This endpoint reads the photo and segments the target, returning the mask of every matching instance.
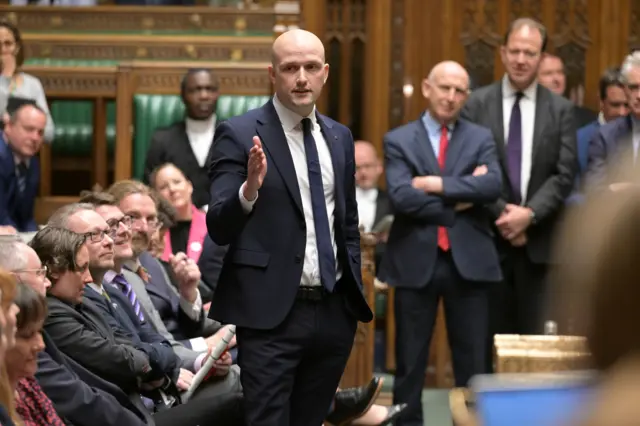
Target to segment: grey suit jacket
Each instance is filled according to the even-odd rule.
[[[153,326],[159,334],[169,341],[172,346],[174,351],[182,361],[181,367],[193,371],[195,361],[200,352],[193,351],[174,339],[173,335],[168,331],[161,318],[160,315],[154,306],[146,290],[145,285],[141,278],[133,272],[123,268],[122,273],[126,279],[131,285],[141,306],[144,311],[145,317]]]

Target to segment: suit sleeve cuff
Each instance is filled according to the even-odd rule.
[[[194,362],[194,371],[197,373],[202,367],[206,358],[207,354],[206,352],[199,354]]]
[[[189,339],[189,343],[191,344],[191,349],[196,352],[204,352],[208,351],[208,346],[204,338],[200,337],[197,338]]]
[[[199,321],[202,311],[202,301],[199,290],[195,290],[197,291],[197,297],[193,303],[189,302],[186,298],[180,297],[179,304],[182,311],[190,318],[194,321]]]
[[[255,199],[251,201],[247,200],[244,196],[244,190],[246,183],[245,181],[241,186],[239,192],[239,199],[242,207],[245,213],[250,213],[252,210],[254,205],[258,198],[257,194]]]

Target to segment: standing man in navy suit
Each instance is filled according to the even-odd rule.
[[[208,233],[216,244],[229,245],[211,307],[211,315],[220,322],[236,324],[242,384],[246,401],[246,418],[248,426],[319,426],[326,416],[351,350],[358,321],[372,321],[372,314],[362,294],[360,259],[360,239],[355,188],[354,142],[350,131],[344,126],[318,113],[315,106],[329,72],[322,43],[314,34],[301,30],[292,30],[283,34],[274,42],[269,72],[276,94],[266,105],[220,124],[215,133],[210,172],[211,200],[207,216]]]
[[[46,114],[31,100],[19,98],[9,98],[7,109],[9,116],[4,125],[4,130],[0,136],[0,226],[8,227],[9,231],[25,232],[36,231],[37,227],[34,218],[34,204],[39,185],[40,169],[37,154],[42,146],[44,130],[46,123]]]
[[[417,120],[389,132],[384,138],[385,164],[388,193],[395,216],[388,240],[386,254],[382,261],[381,278],[395,289],[397,371],[394,386],[394,404],[407,402],[408,406],[397,425],[423,426],[421,398],[432,332],[436,318],[439,299],[443,299],[452,354],[456,386],[465,386],[472,375],[484,372],[487,323],[488,319],[487,290],[489,283],[499,281],[502,277],[490,219],[483,205],[495,201],[500,195],[502,181],[494,140],[489,130],[462,119],[458,115],[469,93],[469,76],[459,63],[447,61],[436,65],[422,85],[422,92],[429,102],[428,110]]]

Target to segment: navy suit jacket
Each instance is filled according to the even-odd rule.
[[[215,133],[210,166],[211,200],[207,216],[208,231],[213,241],[219,245],[229,245],[212,303],[210,315],[221,322],[257,329],[273,329],[283,321],[292,308],[301,280],[306,241],[306,229],[300,191],[292,157],[281,123],[271,100],[263,106],[219,124]],[[353,138],[348,128],[316,112],[318,122],[331,154],[335,179],[335,237],[348,309],[359,321],[371,321],[372,314],[362,293],[360,239],[354,177],[355,169]],[[260,137],[267,160],[267,172],[257,200],[250,215],[244,212],[239,199],[239,189],[246,179],[248,154],[255,134]]]
[[[202,336],[205,323],[205,316],[204,309],[198,321],[192,320],[187,314],[182,311],[179,304],[180,298],[171,287],[171,283],[167,282],[166,273],[162,264],[148,252],[143,252],[139,257],[139,263],[148,271],[150,278],[146,286],[147,291],[154,306],[159,313],[167,329],[174,337],[178,341],[184,344],[187,348],[192,348],[188,339]]]
[[[37,226],[34,217],[34,204],[39,185],[40,175],[39,159],[33,156],[29,161],[28,175],[27,175],[25,192],[21,195],[19,191],[13,152],[4,138],[4,134],[0,132],[0,225],[9,225],[14,227],[18,232],[28,232],[37,231]]]
[[[502,186],[501,171],[492,134],[488,129],[460,119],[452,132],[447,151],[445,169],[441,170],[422,120],[417,120],[389,132],[384,138],[385,168],[388,194],[395,217],[387,242],[387,249],[382,261],[380,276],[382,280],[394,286],[410,288],[426,287],[434,273],[438,250],[437,231],[439,226],[447,227],[452,257],[461,276],[466,280],[488,282],[502,280],[499,259],[493,238],[492,221],[483,204],[495,202],[501,194]],[[441,196],[427,194],[413,187],[411,182],[414,177],[428,175],[443,176],[443,192]],[[463,202],[474,203],[473,208],[460,212],[454,212],[455,204]],[[483,176],[472,177],[473,170],[480,165],[486,165],[489,171]]]
[[[108,300],[88,285],[85,289],[85,297],[93,301],[100,310],[108,324],[113,328],[117,343],[128,344],[147,354],[151,367],[160,373],[155,376],[167,375],[173,379],[177,378],[180,362],[169,343],[146,322],[141,324],[135,313],[131,304],[121,291],[109,284],[103,286],[111,300]]]
[[[610,167],[619,167],[618,160],[624,160],[621,156],[628,152],[632,147],[632,120],[630,115],[624,117],[620,117],[607,123],[599,128],[589,145],[586,180],[588,186],[600,186],[608,184],[610,178],[609,173]]]
[[[96,424],[96,419],[100,419],[100,424],[107,426],[141,426],[154,424],[152,419],[142,404],[140,397],[136,395],[138,406],[118,386],[99,377],[59,351],[54,342],[44,330],[42,334],[46,349],[38,354],[38,366],[35,377],[42,389],[52,402],[58,414],[76,426],[92,426]]]

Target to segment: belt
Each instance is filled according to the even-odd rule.
[[[296,298],[297,300],[316,301],[321,301],[329,294],[326,289],[322,286],[300,286],[297,293]]]

